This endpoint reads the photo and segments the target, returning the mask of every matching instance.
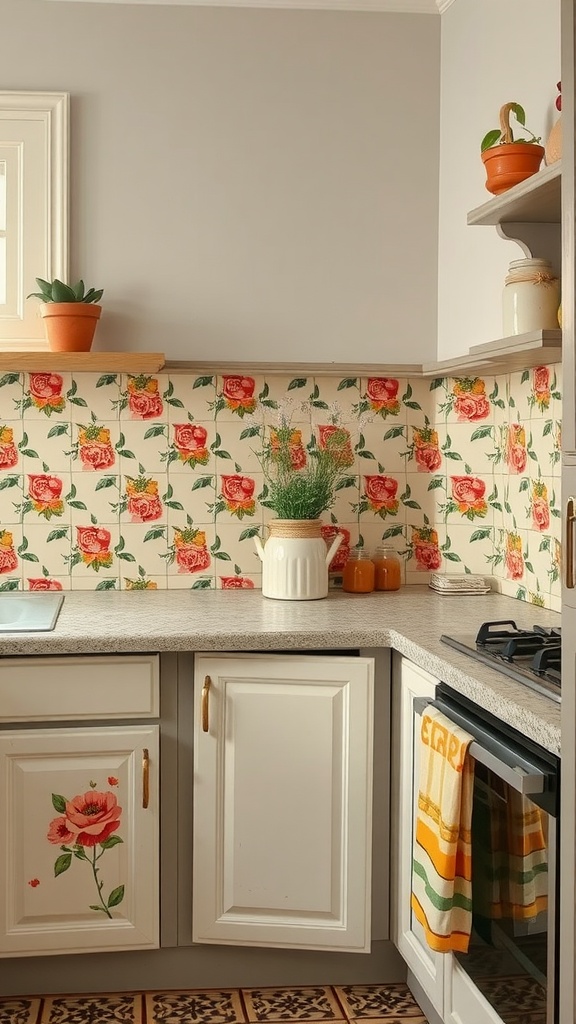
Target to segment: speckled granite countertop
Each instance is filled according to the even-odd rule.
[[[560,615],[494,593],[484,596],[438,596],[423,586],[410,586],[389,594],[351,595],[333,591],[325,601],[285,602],[264,599],[259,591],[238,591],[68,592],[54,632],[48,633],[0,634],[0,656],[116,653],[164,651],[221,651],[380,647],[392,647],[554,753],[560,753],[560,707],[550,700],[455,651],[440,641],[441,633],[475,633],[483,620],[514,619],[519,627],[532,627],[535,621],[543,625],[560,625]]]

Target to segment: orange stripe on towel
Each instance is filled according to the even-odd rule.
[[[411,903],[412,909],[417,919],[424,930],[428,946],[435,951],[444,953],[452,951],[467,953],[469,946],[469,935],[459,932],[453,932],[448,936],[443,936],[436,933],[430,929],[426,915],[416,896],[412,892]]]
[[[437,836],[418,816],[416,824],[416,841],[426,852],[430,858],[438,875],[447,880],[452,880],[457,876],[462,877],[468,881],[472,879],[472,868],[470,855],[465,855],[462,849],[458,849],[454,855],[448,855],[440,847]]]

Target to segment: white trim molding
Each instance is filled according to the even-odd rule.
[[[369,11],[411,14],[439,14],[439,9],[450,4],[454,0],[66,0],[75,3],[89,2],[94,3],[113,3],[164,6],[179,6],[183,5],[196,6],[239,7],[311,10],[323,9],[332,10]]]

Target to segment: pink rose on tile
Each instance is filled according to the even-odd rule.
[[[550,372],[548,367],[544,366],[540,366],[535,368],[533,372],[532,388],[534,401],[542,409],[548,409],[551,397],[550,378]]]
[[[486,487],[485,483],[477,477],[467,476],[451,476],[452,497],[460,513],[470,518],[477,516],[482,517],[486,515],[488,507],[484,498]]]
[[[481,394],[477,395],[470,393],[458,396],[455,402],[455,409],[459,421],[474,422],[485,419],[490,413],[490,407],[486,394]]]
[[[542,481],[535,481],[532,486],[532,497],[531,502],[532,520],[533,528],[541,532],[548,530],[550,525],[550,511],[547,487]]]
[[[189,527],[184,529],[175,529],[174,542],[174,550],[176,561],[179,567],[179,572],[186,573],[193,573],[201,571],[209,567],[210,563],[210,555],[207,549],[205,532]]]
[[[178,453],[179,459],[193,467],[197,464],[206,465],[209,460],[209,453],[206,446],[207,436],[207,430],[202,426],[192,423],[184,423],[182,424],[174,424],[174,446]]]
[[[522,541],[520,535],[513,533],[507,533],[506,539],[505,562],[508,578],[517,581],[523,578],[524,572],[524,560],[522,550]]]
[[[520,423],[509,424],[507,435],[505,455],[505,460],[512,474],[521,474],[525,471],[527,462],[526,436],[524,427]]]
[[[30,373],[29,378],[29,387],[30,397],[34,406],[50,415],[52,411],[59,412],[65,408],[65,399],[62,395],[63,379],[58,373]]]
[[[421,472],[434,472],[441,466],[442,456],[439,448],[432,445],[424,445],[415,448],[414,453],[418,471]]]
[[[14,467],[18,461],[18,452],[13,439],[13,429],[5,426],[0,426],[0,470]]]
[[[144,493],[140,493],[136,495],[128,497],[127,509],[131,516],[132,522],[139,523],[143,523],[160,519],[163,513],[163,509],[162,504],[158,495],[151,495]]]
[[[0,574],[8,573],[16,569],[18,565],[18,560],[13,545],[13,534],[7,530],[0,530]]]
[[[417,564],[416,569],[422,571],[432,571],[440,568],[442,560],[442,556],[440,551],[438,545],[431,542],[421,541],[417,541],[414,547],[414,554]]]
[[[248,376],[232,375],[223,375],[222,396],[224,400],[226,407],[232,411],[240,412],[241,414],[254,412],[256,405],[256,399],[254,398],[255,382],[254,378]]]
[[[127,388],[128,394],[128,406],[133,419],[145,420],[160,417],[163,413],[163,403],[159,391],[158,379],[152,377],[142,375],[135,377],[129,376]]]
[[[550,523],[550,512],[548,503],[543,497],[537,497],[533,499],[532,506],[532,517],[534,529],[538,530],[542,532],[548,530]]]
[[[240,576],[220,577],[221,589],[255,589],[255,585],[253,581],[248,578]]]
[[[369,508],[376,512],[387,514],[396,514],[400,505],[396,497],[398,486],[398,481],[391,477],[384,475],[370,475],[364,477],[365,483],[365,493]]]
[[[62,591],[63,589],[62,583],[55,579],[44,577],[38,578],[28,578],[29,590],[32,591]]]
[[[370,407],[373,411],[384,414],[389,413],[395,416],[399,411],[400,407],[400,403],[398,399],[399,381],[394,378],[369,378],[367,382],[366,395],[368,399]]]
[[[28,474],[29,481],[28,494],[34,510],[48,520],[53,516],[61,516],[64,511],[64,503],[60,498],[63,486],[62,480],[58,477],[50,474]]]
[[[110,550],[111,532],[102,527],[93,526],[85,527],[80,526],[76,528],[78,548],[83,562],[98,571],[101,566],[108,567],[112,564],[113,555]]]
[[[255,510],[255,501],[253,497],[255,488],[255,481],[249,477],[238,475],[223,475],[221,478],[221,493],[227,510],[233,514],[242,513],[246,515],[253,515]]]

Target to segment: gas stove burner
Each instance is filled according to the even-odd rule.
[[[456,649],[506,675],[559,702],[561,683],[561,631],[559,627],[545,627],[536,625],[531,629],[520,629],[512,619],[489,621],[482,623],[476,636],[442,636],[441,640]]]

